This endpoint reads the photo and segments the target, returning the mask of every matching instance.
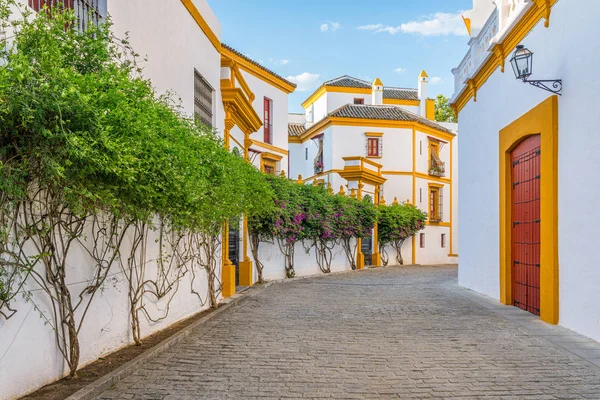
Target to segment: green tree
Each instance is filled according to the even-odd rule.
[[[385,250],[386,245],[392,246],[396,252],[396,259],[399,265],[403,265],[403,259],[401,253],[402,246],[405,240],[413,236],[425,227],[427,216],[424,212],[411,204],[393,204],[386,206],[380,206],[378,223],[379,231],[378,239],[381,253],[384,260],[384,265],[387,265],[387,254]]]
[[[438,122],[449,122],[456,123],[457,119],[456,115],[454,111],[451,107],[449,103],[449,99],[441,94],[438,94],[435,101],[435,120]]]

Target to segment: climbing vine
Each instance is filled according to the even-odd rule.
[[[405,240],[411,238],[424,228],[427,217],[426,213],[414,206],[408,203],[406,204],[394,204],[379,207],[379,214],[378,225],[379,233],[378,237],[381,255],[385,254],[385,246],[392,246],[396,252],[396,260],[399,265],[403,265],[404,262],[401,251]],[[387,255],[384,258],[384,264],[387,265]]]

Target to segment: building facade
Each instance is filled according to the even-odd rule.
[[[595,106],[600,81],[596,72],[600,56],[600,44],[590,39],[598,30],[595,17],[600,13],[600,3],[590,0],[571,2],[564,0],[478,0],[464,17],[471,36],[468,53],[454,71],[456,88],[452,101],[458,114],[461,137],[461,172],[459,208],[461,218],[459,284],[538,315],[544,321],[563,326],[600,341],[600,271],[596,266],[598,261],[595,224],[600,218],[596,205],[600,192],[595,172],[600,166],[596,152],[600,145],[600,139],[596,133],[600,119]],[[531,85],[516,79],[510,62],[518,44],[534,53],[532,64],[525,70]],[[561,80],[560,84],[544,83],[557,94],[538,87],[535,80]]]
[[[104,22],[110,14],[115,38],[128,39],[131,46],[140,56],[139,61],[144,77],[151,81],[158,94],[170,93],[185,114],[213,127],[223,139],[226,146],[266,172],[287,174],[287,142],[288,94],[295,90],[295,85],[221,42],[222,26],[205,0],[172,0],[158,1],[136,0],[19,0],[11,9],[15,18],[19,18],[25,13],[40,11],[45,6],[58,5],[73,9],[78,19],[78,29],[84,30],[87,26]],[[51,305],[34,291],[32,299],[37,309],[20,297],[14,306],[23,309],[9,320],[0,320],[0,399],[16,398],[63,377],[68,370],[57,348],[52,330],[39,315],[51,313]],[[99,302],[92,303],[89,313],[95,316],[87,320],[79,336],[81,346],[80,365],[84,366],[105,355],[132,343],[126,282],[116,273],[113,281],[104,288]],[[166,308],[171,310],[156,322],[144,317],[141,328],[145,336],[161,330],[208,307],[208,303],[200,299],[208,290],[208,277],[200,276],[195,280],[188,274],[181,279],[181,286],[189,290],[179,290],[168,299],[145,299],[145,305],[151,315],[162,316]],[[219,299],[235,294],[236,284],[251,285],[256,274],[248,256],[247,225],[241,217],[239,222],[224,228],[218,286],[223,285]],[[79,267],[73,270],[67,283],[75,293],[96,266],[83,256],[71,262]],[[158,243],[152,235],[148,241],[146,275],[157,275]],[[10,39],[11,32],[0,32]]]
[[[455,165],[457,147],[456,126],[434,123],[434,101],[428,98],[428,78],[424,70],[418,78],[418,89],[387,87],[378,79],[371,83],[347,76],[343,76],[326,82],[303,103],[305,114],[291,114],[289,128],[290,175],[308,183],[322,183],[337,191],[349,192],[361,196],[369,195],[378,203],[393,202],[408,202],[427,212],[428,220],[426,229],[410,241],[405,242],[402,254],[406,263],[421,264],[453,263],[457,261],[456,242],[456,192],[457,172]],[[371,243],[363,243],[363,253],[372,255],[372,265],[381,265],[379,250]],[[389,247],[386,251],[389,262],[393,264],[396,255]],[[376,243],[376,229],[372,240]]]

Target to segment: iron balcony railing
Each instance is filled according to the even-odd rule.
[[[433,159],[432,159],[430,163],[429,170],[429,175],[439,177],[444,177],[445,175],[445,162],[439,162]]]

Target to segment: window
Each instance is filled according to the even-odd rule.
[[[323,150],[323,136],[322,134],[318,137],[317,141],[318,151],[316,156],[314,160],[314,171],[315,175],[322,173],[324,169]]]
[[[195,70],[194,75],[194,115],[196,120],[208,126],[212,127],[213,123],[213,89],[207,81],[202,76],[199,72]]]
[[[446,247],[446,234],[442,233],[441,236],[441,247],[444,248]]]
[[[430,186],[429,191],[429,222],[442,222],[443,196],[443,186]]]
[[[261,166],[261,171],[265,172],[266,174],[275,175],[279,172],[278,169],[280,167],[282,156],[280,155],[267,152],[264,152],[260,154],[261,160],[260,164]]]
[[[308,160],[308,147],[306,147],[305,150],[305,160]]]
[[[58,6],[74,10],[78,20],[78,29],[82,31],[86,29],[89,24],[97,25],[103,21],[107,13],[107,0],[28,0],[28,5],[37,12],[45,6],[50,7],[54,7]]]
[[[369,137],[368,140],[368,151],[367,153],[369,157],[379,157],[380,152],[379,151],[380,144],[379,139],[380,138],[375,138]]]
[[[272,115],[273,101],[265,96],[264,99],[264,118],[263,122],[264,126],[264,143],[272,144]]]
[[[363,105],[364,103],[364,98],[354,98],[354,104],[357,105]]]
[[[419,154],[422,155],[422,141],[420,141],[420,145]]]
[[[425,233],[420,233],[420,248],[425,248]]]
[[[430,141],[429,148],[430,148],[429,161],[429,175],[440,177],[445,176],[445,163],[441,161],[440,156],[440,142]]]
[[[421,204],[423,200],[422,199],[422,188],[420,188],[419,191],[419,201]]]

